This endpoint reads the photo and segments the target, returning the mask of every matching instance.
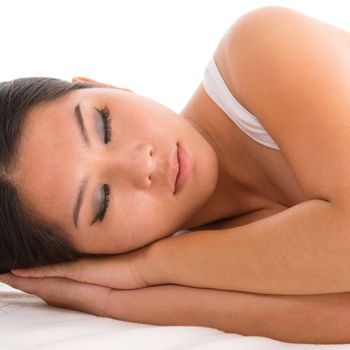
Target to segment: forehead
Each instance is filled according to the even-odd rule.
[[[14,173],[14,179],[21,198],[26,203],[40,216],[55,222],[57,218],[67,214],[67,201],[72,199],[75,185],[74,180],[77,176],[79,157],[80,143],[79,134],[73,117],[75,102],[79,100],[80,91],[76,90],[54,101],[41,104],[30,111],[25,119],[18,147],[18,156]],[[54,212],[56,217],[50,217]]]

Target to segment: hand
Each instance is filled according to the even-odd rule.
[[[10,271],[15,275],[23,277],[31,277],[35,278],[44,277],[62,277],[80,282],[90,283],[115,289],[134,289],[141,288],[151,285],[145,278],[147,253],[148,245],[128,253],[110,256],[96,257],[88,257],[69,262],[48,265],[26,269],[17,269]]]
[[[124,321],[169,326],[195,326],[212,327],[229,331],[236,331],[249,325],[255,328],[264,322],[254,322],[257,316],[257,321],[261,321],[261,313],[260,308],[255,306],[260,305],[270,310],[271,305],[264,300],[258,300],[258,296],[249,297],[247,293],[237,293],[229,291],[221,291],[213,289],[202,289],[177,285],[163,285],[131,290],[117,290],[75,281],[63,278],[51,277],[34,278],[28,277],[19,277],[10,273],[0,274],[0,281],[24,292],[35,295],[44,300],[50,306],[66,308],[88,313],[101,317],[107,317]],[[276,306],[271,309],[278,309],[285,310],[286,306],[277,308]]]
[[[41,278],[19,277],[11,273],[7,273],[3,274],[0,274],[0,282],[4,283],[16,289],[18,289],[24,292],[36,295],[45,301],[48,305],[76,310],[93,314],[99,316],[105,316],[108,309],[108,303],[112,290],[111,288],[99,286],[91,284],[83,283],[64,278],[47,277]]]
[[[201,289],[176,285],[163,285],[131,290],[117,290],[63,278],[51,277],[34,278],[28,277],[19,277],[10,273],[0,274],[0,281],[14,288],[37,296],[45,301],[50,306],[66,308],[88,313],[101,317],[108,317],[124,321],[161,325],[184,325],[213,326],[209,323],[218,318],[218,306],[222,306],[223,310],[227,315],[227,303],[222,296],[225,292]],[[236,318],[234,312],[232,317]],[[217,298],[216,293],[220,293]]]
[[[208,323],[221,317],[213,317],[218,311],[215,305],[215,290],[205,290],[175,285],[150,286],[146,288],[130,290],[117,290],[63,278],[51,277],[34,278],[28,277],[19,277],[11,273],[0,274],[0,281],[14,288],[37,296],[45,301],[50,306],[66,308],[88,313],[101,317],[108,317],[124,321],[161,325],[187,325],[210,326]],[[227,305],[222,304],[227,314]],[[221,291],[219,300],[222,300]]]

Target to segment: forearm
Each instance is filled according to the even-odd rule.
[[[284,296],[255,294],[171,285],[163,285],[134,290],[113,290],[106,308],[108,312],[106,316],[125,321],[170,326],[198,326],[215,328],[230,333],[236,333],[248,336],[263,336],[286,342],[326,344],[331,343],[350,343],[350,311],[350,293],[309,296]]]
[[[277,214],[250,224],[230,229],[191,232],[183,235],[169,237],[156,242],[149,248],[149,257],[146,265],[146,278],[153,284],[176,284],[196,287],[270,294],[300,295],[345,292],[350,290],[349,265],[348,261],[350,242],[349,235],[340,217],[329,203],[316,200],[303,203]]]

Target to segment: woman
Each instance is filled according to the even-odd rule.
[[[259,335],[290,342],[329,343],[350,342],[349,331],[350,283],[347,264],[350,241],[348,237],[348,135],[350,125],[348,114],[349,78],[346,74],[349,63],[349,33],[291,10],[279,7],[264,7],[248,13],[238,19],[222,38],[205,72],[204,79],[179,116],[165,107],[132,91],[76,77],[73,84],[51,79],[25,79],[2,83],[1,90],[2,141],[1,220],[1,268],[3,272],[12,271],[1,276],[2,281],[14,287],[39,296],[49,304],[128,321],[167,325],[199,325],[247,335]],[[72,261],[23,271],[17,269],[73,260]],[[187,234],[171,236],[178,230],[193,230]]]

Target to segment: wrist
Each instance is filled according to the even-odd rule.
[[[148,245],[148,246],[142,248],[142,252],[140,256],[139,263],[139,270],[144,282],[148,286],[167,284],[164,277],[164,267],[165,261],[163,260],[159,249],[161,245],[160,242],[163,240],[160,240]]]

